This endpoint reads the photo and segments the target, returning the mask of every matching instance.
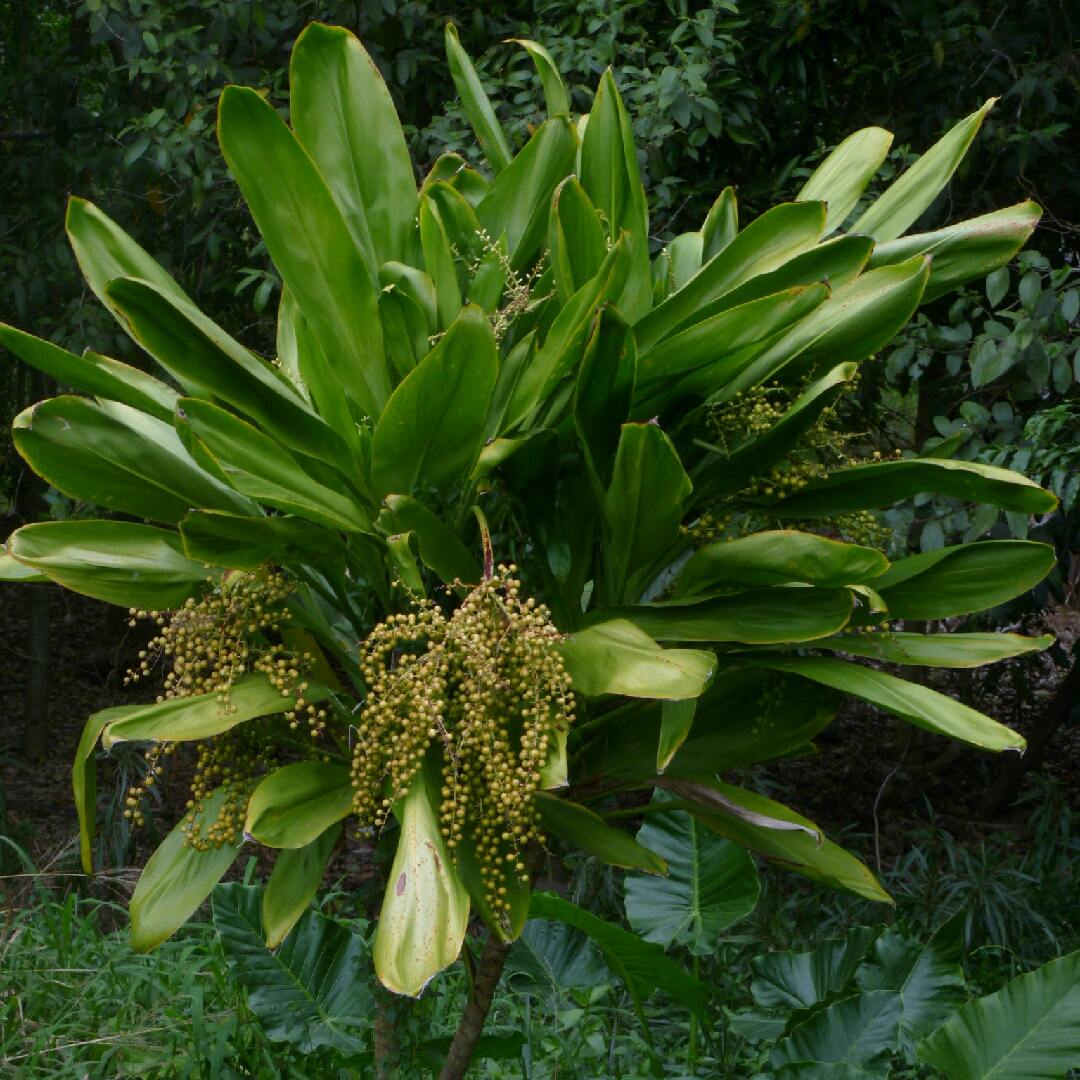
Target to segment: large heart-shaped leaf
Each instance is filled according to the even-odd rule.
[[[638,934],[667,948],[674,942],[687,947],[694,955],[711,955],[716,949],[719,932],[753,911],[761,889],[753,859],[745,849],[717,835],[682,810],[648,814],[638,833],[638,843],[664,858],[669,872],[665,878],[629,872],[624,882],[627,919]],[[676,800],[659,789],[654,796],[651,809]]]
[[[314,911],[307,912],[276,951],[266,948],[261,913],[262,889],[231,883],[216,887],[213,898],[214,925],[231,970],[248,989],[248,1003],[270,1040],[292,1042],[301,1053],[311,1053],[324,1045],[355,1054],[363,1050],[374,1007],[370,986],[371,955],[365,940],[345,925]]]

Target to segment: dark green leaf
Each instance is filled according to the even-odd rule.
[[[497,175],[509,165],[513,157],[512,153],[470,58],[460,44],[457,29],[452,22],[447,22],[445,28],[445,45],[451,74],[462,101],[463,106],[492,171]]]

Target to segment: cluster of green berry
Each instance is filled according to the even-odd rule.
[[[373,630],[364,644],[361,668],[370,692],[360,717],[352,770],[355,793],[353,808],[363,828],[382,827],[393,803],[405,795],[433,745],[441,752],[442,773],[440,829],[452,854],[465,843],[474,846],[489,905],[498,912],[507,910],[506,883],[509,873],[528,879],[523,849],[531,837],[543,842],[533,798],[558,731],[565,732],[574,719],[574,699],[557,645],[561,639],[545,607],[521,596],[513,564],[477,586],[448,619],[432,601],[416,601],[414,612],[392,616]]]

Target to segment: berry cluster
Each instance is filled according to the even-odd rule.
[[[370,691],[360,718],[352,771],[355,794],[353,808],[363,828],[381,828],[394,801],[404,796],[433,744],[441,750],[442,772],[440,827],[451,853],[466,843],[474,846],[490,907],[497,912],[507,910],[506,881],[510,872],[527,879],[524,849],[530,837],[543,842],[532,800],[557,730],[565,731],[574,718],[574,700],[557,646],[561,639],[544,606],[522,599],[512,564],[474,589],[449,619],[430,601],[417,601],[414,613],[394,615],[374,629],[363,646],[362,670]]]

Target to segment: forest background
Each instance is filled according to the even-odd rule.
[[[543,89],[530,61],[508,38],[532,38],[548,46],[565,78],[575,112],[588,112],[598,76],[610,65],[632,118],[649,205],[653,252],[702,218],[723,186],[736,186],[744,221],[793,196],[826,152],[854,129],[879,124],[897,135],[871,191],[879,190],[950,127],[993,95],[1000,98],[951,183],[913,229],[920,232],[1032,198],[1045,209],[1041,225],[1014,266],[927,305],[879,364],[870,364],[852,404],[869,445],[922,452],[949,439],[948,452],[1026,471],[1061,495],[1064,511],[1045,523],[930,499],[890,511],[896,543],[921,551],[989,534],[1051,540],[1059,550],[1060,568],[1035,595],[998,614],[998,626],[1051,615],[1064,632],[1048,660],[1008,665],[992,685],[949,687],[962,696],[994,693],[1028,735],[1070,725],[1080,672],[1069,656],[1080,563],[1072,561],[1080,480],[1080,271],[1080,3],[1070,0],[951,3],[946,0],[650,0],[536,0],[532,3],[290,0],[0,0],[0,318],[79,353],[86,347],[139,365],[146,362],[86,289],[62,230],[68,196],[90,198],[151,252],[214,319],[255,352],[271,357],[280,282],[216,144],[215,104],[226,82],[252,86],[288,115],[288,56],[298,33],[313,19],[348,26],[376,59],[402,118],[418,178],[447,150],[479,158],[445,60],[442,28],[452,17],[515,148],[523,144],[542,115]],[[928,747],[885,744],[866,735],[856,760],[845,745],[803,781],[802,795],[831,827],[874,824],[863,850],[900,900],[913,932],[924,935],[960,905],[966,905],[968,953],[991,947],[1011,954],[1002,968],[970,968],[976,989],[994,989],[1009,974],[1077,946],[1071,923],[1080,847],[1072,821],[1076,791],[1038,783],[1012,817],[1026,820],[985,843],[979,827],[1004,820],[1016,786]],[[84,1009],[101,1009],[100,1023],[157,1024],[167,994],[187,1002],[171,1022],[209,1063],[229,1061],[238,1005],[204,943],[217,1015],[203,1029],[204,990],[190,991],[182,952],[161,954],[153,981],[124,1004],[87,993]],[[765,898],[744,934],[705,961],[719,994],[745,977],[750,956],[766,947],[806,946],[872,916],[799,889],[772,889],[767,880]],[[54,388],[0,348],[0,539],[24,521],[94,512],[34,483],[7,435],[13,415]],[[918,795],[962,807],[959,845],[928,809],[917,836],[877,835],[881,782],[915,771]],[[0,671],[0,756],[23,778],[22,690],[34,677],[22,658]],[[559,1030],[568,1062],[622,1022],[592,990],[578,988],[580,1017]],[[839,807],[814,791],[829,767],[867,775],[852,804]],[[8,632],[28,626],[11,608],[35,599],[9,585],[0,596],[0,622]],[[138,857],[122,821],[101,858],[121,868]],[[606,879],[587,883],[594,910],[619,913]],[[57,938],[56,963],[92,966],[100,961]],[[120,625],[79,611],[97,647]],[[30,927],[24,948],[52,949],[48,919]],[[1053,775],[1069,777],[1076,753],[1071,732]],[[90,667],[116,690],[116,672],[88,648]],[[0,786],[0,829],[29,846],[30,831],[9,828]],[[63,640],[53,596],[54,659],[63,663]],[[39,895],[41,911],[64,910],[60,897]],[[90,1031],[85,1016],[67,1029],[75,1042]],[[72,754],[42,745],[40,752],[66,764]],[[9,850],[0,870],[20,870]],[[1051,878],[1069,886],[1043,890]]]

